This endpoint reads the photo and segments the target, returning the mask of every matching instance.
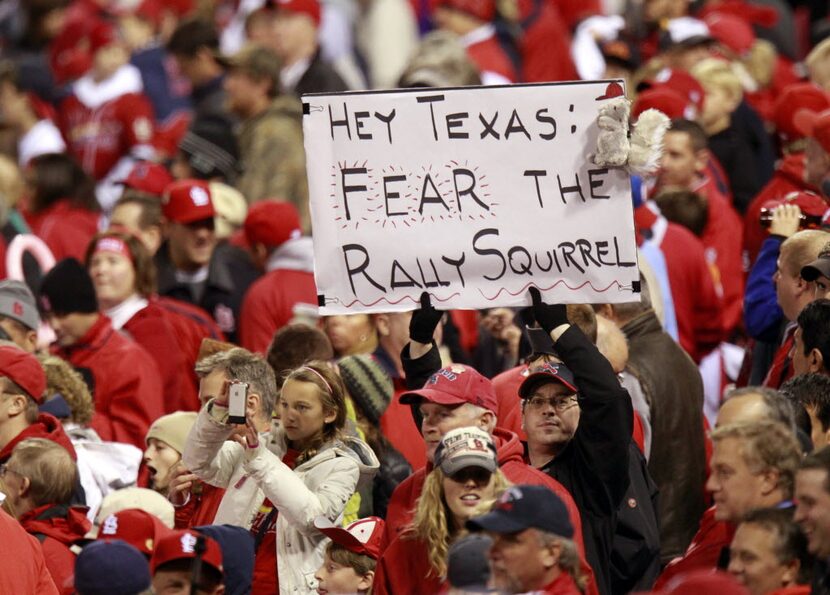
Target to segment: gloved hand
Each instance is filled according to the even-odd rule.
[[[543,302],[539,290],[535,287],[530,287],[529,290],[531,297],[534,317],[539,325],[549,334],[557,327],[564,324],[569,324],[566,307],[564,304],[559,304],[551,305]]]
[[[431,344],[436,329],[443,316],[443,312],[437,310],[432,306],[429,294],[428,292],[423,292],[420,297],[420,308],[414,311],[410,323],[409,331],[410,339],[416,342],[424,344]]]

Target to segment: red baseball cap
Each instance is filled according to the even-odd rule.
[[[708,27],[711,35],[721,44],[739,56],[744,56],[749,52],[756,41],[756,37],[749,23],[743,18],[736,15],[716,12],[706,16],[704,20]]]
[[[100,21],[91,29],[88,35],[90,54],[94,56],[97,51],[103,48],[119,41],[116,30],[112,25],[104,21]]]
[[[799,110],[804,109],[818,113],[830,108],[830,97],[820,88],[812,83],[806,82],[792,84],[785,87],[774,101],[772,113],[772,120],[779,136],[783,142],[788,143],[803,138],[804,134],[796,127],[795,115]]]
[[[638,94],[632,110],[632,119],[638,118],[641,113],[649,109],[655,109],[663,113],[671,119],[681,118],[694,119],[696,110],[692,104],[680,93],[664,85],[658,85],[645,90]]]
[[[38,404],[42,403],[47,384],[45,374],[41,365],[34,356],[16,347],[4,346],[0,348],[0,375],[12,381],[28,393]]]
[[[460,11],[475,17],[484,22],[489,22],[494,19],[496,12],[496,5],[494,0],[434,0],[434,7],[442,6]]]
[[[830,108],[819,112],[808,109],[801,109],[795,112],[794,120],[793,120],[796,130],[806,137],[814,138],[822,147],[826,151],[830,153]]]
[[[316,26],[320,26],[321,16],[321,10],[318,0],[277,0],[275,4],[276,8],[280,10],[284,10],[295,13],[306,14],[313,20]]]
[[[138,509],[125,509],[109,515],[103,519],[98,535],[98,539],[119,539],[124,541],[136,548],[147,556],[152,556],[157,542],[171,531],[159,518],[148,512]]]
[[[425,400],[434,403],[444,405],[458,405],[469,403],[486,409],[496,414],[498,408],[497,397],[492,382],[473,368],[462,364],[453,364],[438,371],[429,378],[422,389],[405,393],[400,396],[399,402],[403,404],[417,404]]]
[[[168,186],[174,182],[173,176],[169,173],[165,167],[159,164],[147,161],[142,161],[135,164],[127,176],[121,183],[126,187],[141,191],[156,196],[161,197]]]
[[[208,183],[200,180],[189,179],[174,182],[165,188],[162,200],[162,210],[164,217],[173,222],[185,224],[214,218],[215,212]]]
[[[696,109],[698,114],[702,112],[705,98],[705,91],[699,82],[690,73],[679,69],[665,68],[660,71],[651,79],[646,84],[651,87],[664,86],[679,93],[687,99]]]
[[[765,201],[761,207],[761,212],[770,211],[784,204],[792,204],[798,206],[803,214],[813,217],[822,218],[828,209],[828,203],[820,196],[812,192],[804,191],[796,191],[789,193],[783,197]]]
[[[197,557],[196,548],[197,542],[200,538],[204,540],[206,548],[202,556],[202,562],[223,573],[222,552],[220,546],[214,539],[190,530],[169,531],[169,532],[158,540],[150,562],[151,566],[151,572],[155,574],[159,566],[172,561],[183,559],[193,559]]]
[[[314,521],[314,526],[335,543],[344,547],[351,552],[368,556],[376,560],[381,557],[385,522],[382,518],[374,516],[364,518],[349,524],[346,528],[333,524],[326,516],[319,516]]]
[[[278,247],[288,240],[300,237],[302,232],[299,215],[295,206],[289,202],[272,200],[264,200],[256,203],[250,207],[243,226],[246,239],[250,245],[261,244],[270,247]]]

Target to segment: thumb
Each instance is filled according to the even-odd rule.
[[[432,308],[431,300],[429,292],[423,291],[420,296],[420,305],[421,309],[427,310]]]
[[[533,307],[535,308],[542,305],[542,300],[540,292],[534,285],[529,288],[529,292],[531,296]]]

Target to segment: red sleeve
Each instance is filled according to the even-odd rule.
[[[268,295],[259,289],[264,278],[257,281],[248,291],[243,301],[239,323],[239,334],[241,346],[251,351],[263,354],[267,351],[276,329],[276,324],[271,315],[274,304],[269,304]]]
[[[74,585],[74,572],[75,554],[71,552],[67,546],[53,538],[48,537],[41,543],[45,563],[53,582],[61,595],[71,595],[75,592]]]
[[[120,99],[118,116],[123,126],[126,153],[131,148],[138,145],[149,145],[154,141],[155,127],[155,120],[151,104],[143,94],[127,94]]]
[[[163,384],[164,408],[165,413],[171,413],[180,410],[186,410],[185,407],[191,405],[188,384],[184,374],[187,365],[183,353],[179,350],[175,335],[169,325],[165,324],[165,320],[162,313],[158,312],[135,320],[139,313],[131,319],[124,327],[138,344],[142,346],[152,357],[156,364],[160,373]]]
[[[90,424],[104,441],[114,441],[132,444],[143,451],[146,433],[153,421],[164,414],[162,385],[157,367],[151,357],[136,345],[134,351],[121,350],[125,355],[114,368],[108,378],[113,382],[108,385],[105,398],[100,399],[96,398],[96,411]],[[95,394],[100,397],[105,395]]]

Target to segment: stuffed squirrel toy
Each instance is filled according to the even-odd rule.
[[[655,109],[648,109],[641,113],[629,136],[629,121],[631,102],[623,95],[608,98],[600,107],[597,122],[600,131],[597,140],[597,152],[590,156],[591,162],[602,167],[627,167],[631,174],[642,175],[654,174],[658,169],[661,155],[663,138],[670,125],[670,120],[666,115]]]

